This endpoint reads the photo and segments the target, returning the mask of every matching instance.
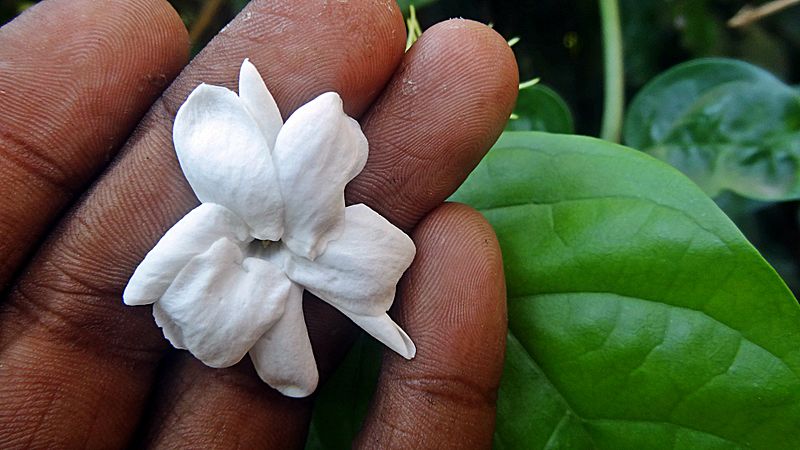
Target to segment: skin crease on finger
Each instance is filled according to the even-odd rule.
[[[314,2],[253,2],[198,56],[147,114],[111,168],[68,214],[31,263],[0,310],[0,438],[0,448],[57,446],[100,448],[119,447],[129,440],[150,391],[158,363],[168,346],[152,319],[151,308],[125,308],[120,295],[134,268],[165,231],[197,203],[178,166],[171,141],[172,117],[189,92],[201,82],[234,87],[241,61],[248,56],[258,66],[285,115],[323,91],[340,91],[349,114],[360,115],[380,92],[403,56],[403,20],[393,1]]]
[[[436,25],[427,31],[406,55],[382,96],[363,117],[364,131],[372,143],[368,169],[351,183],[347,198],[350,203],[365,201],[373,207],[382,208],[389,219],[411,229],[457,187],[500,133],[513,104],[517,88],[516,65],[508,47],[501,37],[483,25],[463,20],[455,20]],[[307,417],[298,414],[276,417],[265,412],[286,409],[286,399],[265,396],[253,386],[252,368],[245,363],[231,370],[219,371],[205,367],[182,352],[176,358],[156,394],[155,410],[146,429],[148,444],[161,448],[175,448],[198,442],[237,443],[245,442],[254,447],[298,448],[303,446]],[[322,302],[309,299],[305,305],[307,323],[322,377],[332,370],[354,329],[346,318]],[[500,358],[474,370],[486,374],[486,392],[492,391],[492,381],[502,361],[502,339],[487,340],[492,354]],[[249,428],[223,427],[226,421],[241,420],[245,417],[261,425]],[[384,197],[367,198],[360,192],[368,192],[371,182],[376,189],[386,189]],[[468,333],[451,333],[459,341],[465,336],[463,349],[475,347]],[[436,273],[446,281],[450,275],[462,280],[457,272],[441,270]],[[491,303],[498,297],[486,295],[481,298],[499,308],[503,303]],[[490,331],[504,316],[484,324]],[[492,416],[485,404],[480,420]],[[449,232],[445,227],[435,227],[445,239]],[[472,217],[466,223],[475,223],[474,216],[458,214],[457,218]],[[372,171],[379,171],[385,179],[381,183]],[[299,408],[307,408],[309,404],[292,401]],[[407,90],[409,80],[414,82],[414,91]],[[394,190],[388,190],[385,185],[394,183]],[[492,425],[488,419],[480,430]],[[407,367],[420,367],[412,361]],[[193,408],[202,403],[208,408]],[[261,395],[261,402],[252,400]],[[456,227],[455,233],[465,229]]]
[[[0,292],[5,291],[12,276],[57,216],[111,158],[156,98],[186,63],[188,55],[188,36],[179,18],[169,5],[160,0],[129,1],[51,0],[31,8],[14,21],[0,29],[0,182]]]
[[[418,250],[417,257],[400,286],[403,300],[397,311],[397,318],[415,339],[418,349],[417,357],[410,363],[389,352],[385,352],[379,384],[363,428],[356,442],[355,448],[436,448],[469,449],[490,448],[494,429],[496,394],[502,371],[506,331],[506,294],[500,249],[492,228],[476,210],[460,204],[445,204],[426,217],[413,233]]]
[[[341,92],[348,112],[358,117],[381,91],[403,55],[403,23],[393,1],[307,2],[254,2],[200,55],[149,113],[115,165],[69,215],[30,266],[0,314],[0,407],[0,442],[17,442],[37,430],[31,443],[63,442],[112,447],[127,441],[136,422],[166,345],[150,314],[150,308],[123,308],[119,295],[136,265],[162,234],[197,202],[177,167],[170,138],[172,116],[189,91],[201,81],[233,87],[241,60],[249,56],[263,74],[285,116],[300,104],[329,89]],[[365,193],[348,192],[349,202],[364,201],[407,229],[453,191],[499,134],[511,108],[516,91],[516,66],[504,40],[483,26],[465,21],[452,21],[422,39],[406,59],[426,62],[404,62],[384,95],[365,117],[364,130],[373,143],[365,178],[378,169],[400,192],[386,190],[386,198],[367,199]],[[196,399],[213,413],[214,408],[237,398],[226,394],[231,389],[243,395],[259,390],[266,393],[243,407],[262,424],[272,424],[272,429],[304,430],[307,412],[300,404],[288,418],[274,402],[283,400],[256,381],[247,361],[238,367],[217,371],[200,366],[200,381],[219,389],[217,396]],[[335,336],[319,332],[338,328],[342,322],[322,324],[321,314],[309,308],[307,316],[321,367],[329,353],[321,341],[335,342]],[[402,77],[418,70],[432,73],[418,78],[417,91],[402,91]],[[216,428],[236,435],[238,430],[219,413]],[[176,374],[166,369],[166,377],[191,379],[179,363]],[[458,76],[466,65],[468,73],[480,68],[478,78]],[[412,204],[420,208],[404,217],[392,211],[413,211]],[[425,48],[437,48],[446,55],[425,52]],[[392,128],[394,121],[405,122],[405,127]],[[384,187],[378,180],[371,182],[376,189]],[[426,158],[426,147],[437,150]],[[435,108],[434,98],[447,108]],[[425,129],[425,122],[440,123]]]

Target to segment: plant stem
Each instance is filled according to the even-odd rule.
[[[613,142],[620,142],[624,103],[624,74],[622,36],[619,11],[618,0],[599,0],[602,27],[604,62],[604,107],[601,131],[601,138]]]
[[[422,33],[421,27],[418,20],[416,16],[416,10],[414,4],[410,2],[409,7],[409,16],[406,20],[407,30],[407,34],[406,51],[408,51],[411,47],[421,35]]]

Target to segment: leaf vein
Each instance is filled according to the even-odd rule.
[[[654,299],[635,297],[608,291],[577,291],[573,292],[565,291],[560,292],[542,292],[510,297],[509,300],[515,301],[547,296],[570,295],[587,295],[604,294],[619,297],[623,300],[628,300],[641,301],[659,304],[668,307],[686,310],[696,312],[703,315],[714,322],[736,333],[743,339],[766,352],[775,358],[782,365],[791,372],[798,381],[800,381],[800,375],[796,369],[790,366],[779,356],[769,349],[752,340],[748,339],[741,331],[717,319],[709,314],[705,311],[685,306],[681,306],[668,303]]]

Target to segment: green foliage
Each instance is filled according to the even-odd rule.
[[[359,430],[366,414],[369,401],[373,394],[379,373],[381,345],[371,338],[362,335],[351,349],[343,362],[337,369],[334,375],[320,388],[315,406],[306,447],[306,450],[350,448],[352,442]]]
[[[406,23],[407,37],[405,49],[407,52],[411,47],[419,38],[422,34],[422,30],[416,15],[416,10],[415,5],[411,4],[408,9],[408,16],[405,21]]]
[[[574,133],[574,127],[572,115],[566,102],[553,90],[541,84],[537,84],[520,90],[514,110],[514,118],[507,123],[506,130],[513,131],[547,131],[557,133]]]
[[[675,170],[633,150],[589,138],[532,133],[506,133],[453,198],[479,208],[495,228],[503,251],[508,286],[510,331],[504,378],[500,393],[496,442],[497,448],[798,448],[800,437],[795,432],[800,426],[800,308],[782,281],[711,200]]]
[[[625,143],[668,162],[688,175],[711,196],[716,196],[726,189],[750,198],[765,200],[782,200],[800,198],[800,94],[767,72],[744,62],[725,59],[701,59],[679,65],[652,80],[632,102],[625,126]]]
[[[478,208],[495,227],[503,251],[509,298],[509,333],[504,374],[499,392],[496,448],[730,449],[739,448],[795,449],[800,442],[800,307],[779,277],[710,199],[675,169],[634,150],[590,138],[531,132],[505,134],[453,198]],[[313,422],[309,448],[343,448],[351,441],[363,416],[368,392],[376,378],[377,350],[369,354],[357,346],[333,381],[324,387]],[[359,369],[354,360],[369,361],[367,370]]]

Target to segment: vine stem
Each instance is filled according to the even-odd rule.
[[[601,131],[601,138],[616,143],[620,142],[622,126],[624,103],[624,74],[622,36],[618,0],[599,0],[603,41],[604,67],[604,106]]]

